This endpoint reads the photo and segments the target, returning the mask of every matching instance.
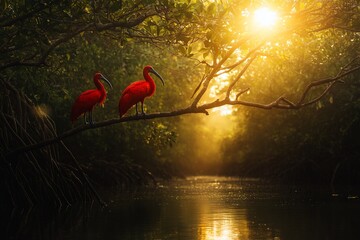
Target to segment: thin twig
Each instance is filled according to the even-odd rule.
[[[360,69],[360,66],[358,66],[344,72],[341,70],[342,73],[341,74],[337,74],[336,77],[328,78],[311,82],[306,88],[297,104],[296,105],[300,106],[305,103],[304,102],[308,94],[311,89],[317,86],[323,85],[329,83],[335,82],[341,78]],[[333,85],[332,83],[331,87]]]
[[[227,98],[231,97],[230,96],[230,94],[232,90],[235,85],[240,79],[247,70],[248,68],[255,59],[256,57],[256,55],[251,58],[247,60],[249,61],[246,64],[237,76],[230,84],[227,90],[226,97]]]

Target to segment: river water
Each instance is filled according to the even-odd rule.
[[[240,239],[244,240],[269,239],[275,240],[284,239],[360,239],[360,199],[356,196],[351,196],[344,198],[332,195],[328,189],[321,187],[307,187],[276,185],[253,179],[244,179],[224,177],[200,176],[184,179],[161,183],[156,187],[143,188],[131,193],[115,193],[109,194],[109,205],[106,209],[95,206],[81,207],[72,207],[54,212],[45,212],[34,210],[28,213],[12,213],[8,221],[2,216],[2,234],[8,239],[75,239],[79,240],[112,239],[124,240],[129,239],[176,239],[221,240]]]

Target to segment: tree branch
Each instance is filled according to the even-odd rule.
[[[339,75],[338,73],[337,76],[332,78],[328,78],[316,81],[311,82],[306,88],[296,106],[300,107],[301,106],[305,106],[313,103],[317,101],[316,99],[313,100],[306,103],[304,103],[305,100],[310,90],[315,87],[318,86],[330,83],[330,84],[323,92],[319,97],[320,97],[318,100],[330,90],[333,85],[337,82],[341,82],[339,79],[356,71],[360,69],[360,65],[349,70],[344,72],[342,68]]]
[[[255,60],[256,56],[256,55],[251,58],[247,60],[249,61],[246,64],[237,76],[230,84],[227,90],[226,97],[227,98],[231,97],[230,96],[230,94],[232,90],[235,85],[240,79],[243,75],[254,60]]]
[[[72,38],[85,31],[89,29],[93,24],[94,23],[90,23],[72,32],[67,34],[61,38],[60,38],[50,45],[47,49],[43,54],[39,56],[38,60],[29,62],[25,60],[16,60],[12,62],[0,66],[0,70],[2,70],[10,67],[19,66],[40,66],[45,64],[47,58],[55,48],[59,46],[59,45],[68,41]]]
[[[49,3],[39,3],[40,6],[37,8],[22,15],[15,18],[12,18],[8,20],[8,18],[4,18],[9,21],[7,21],[0,24],[0,27],[8,27],[13,25],[17,23],[17,22],[21,22],[25,20],[26,19],[33,17],[36,14],[50,7],[54,2],[50,1]],[[1,22],[3,19],[0,20]]]
[[[145,20],[150,17],[156,15],[156,13],[151,11],[147,13],[142,15],[139,17],[131,21],[126,21],[112,22],[104,24],[100,23],[96,23],[95,26],[94,30],[101,31],[110,30],[108,29],[125,28],[131,28],[136,26],[140,24]]]
[[[251,39],[251,38],[255,36],[250,35],[252,36],[246,36],[235,44],[223,57],[216,65],[214,60],[214,67],[211,71],[209,75],[207,76],[206,77],[203,82],[203,87],[195,98],[191,106],[192,106],[194,109],[208,88],[210,82],[221,68],[223,64],[227,61],[237,48],[238,48],[247,41]]]
[[[340,78],[359,70],[360,66],[356,66],[349,70],[346,69],[352,64],[349,64],[338,73],[335,77],[314,81],[307,85],[299,100],[295,103],[282,96],[269,103],[265,104],[240,100],[239,99],[242,94],[248,90],[239,92],[234,100],[230,100],[230,93],[235,85],[251,64],[255,56],[250,57],[263,45],[265,41],[263,41],[248,53],[245,58],[229,66],[223,66],[228,59],[234,54],[235,50],[251,39],[256,35],[244,35],[239,41],[235,42],[229,50],[218,59],[218,53],[214,53],[214,58],[211,70],[206,74],[194,92],[195,98],[189,107],[174,111],[157,113],[141,116],[131,116],[107,120],[89,125],[83,125],[69,130],[53,138],[34,144],[15,149],[6,154],[7,157],[26,152],[52,144],[57,143],[71,136],[84,131],[126,122],[168,117],[172,117],[186,114],[201,113],[208,114],[208,110],[225,105],[241,105],[251,107],[266,109],[278,108],[279,109],[298,109],[314,103],[318,101],[326,95],[336,83],[341,82]],[[59,45],[68,41],[79,34],[85,31],[104,31],[119,28],[125,28],[129,29],[139,25],[148,18],[157,14],[154,10],[147,13],[128,21],[119,21],[103,23],[97,22],[92,22],[85,25],[70,33],[66,34],[52,43],[42,55],[40,55],[38,60],[33,62],[23,61],[19,60],[0,66],[0,70],[9,67],[19,65],[32,66],[44,64],[50,53]],[[223,100],[219,100],[209,103],[198,105],[208,88],[210,83],[217,75],[222,70],[229,71],[233,69],[246,61],[249,60],[234,80],[230,84],[226,92],[226,96]],[[317,97],[306,102],[306,99],[310,91],[315,87],[328,84],[328,86]],[[306,25],[314,25],[324,20],[317,21],[307,21],[308,24],[301,23],[301,25],[279,32],[277,35],[292,33],[301,26]]]
[[[37,60],[33,61],[28,61],[28,58],[20,60],[14,60],[1,66],[0,67],[0,71],[4,69],[16,66],[40,66],[45,64],[48,57],[58,46],[69,41],[69,40],[82,33],[86,31],[96,31],[100,32],[113,29],[120,28],[131,28],[137,26],[150,17],[156,15],[156,12],[150,11],[145,14],[145,13],[130,21],[121,21],[105,23],[96,23],[92,22],[80,27],[72,32],[66,34],[55,41],[39,56]],[[36,56],[36,52],[35,54],[32,56]]]
[[[112,119],[92,124],[84,125],[71,129],[55,137],[38,143],[15,149],[5,154],[6,157],[10,157],[18,154],[23,153],[59,142],[66,138],[84,131],[113,125],[126,122],[163,118],[173,117],[188,114],[193,114],[202,113],[208,115],[208,111],[207,110],[226,105],[239,105],[256,108],[267,109],[271,109],[275,108],[280,109],[299,109],[314,103],[318,101],[326,95],[334,85],[336,82],[341,82],[339,79],[360,69],[360,65],[332,78],[328,78],[310,83],[306,88],[299,101],[295,104],[282,96],[267,104],[238,100],[231,100],[227,98],[198,106],[194,106],[192,105],[186,108],[168,112],[153,113],[146,115],[129,116],[125,117]],[[317,97],[309,102],[303,103],[309,91],[314,87],[330,83],[330,85]]]

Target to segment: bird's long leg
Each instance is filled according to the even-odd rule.
[[[138,114],[138,103],[136,103],[136,117]]]
[[[90,109],[89,114],[89,122],[91,126],[93,123],[92,109],[91,111]]]
[[[145,115],[144,109],[144,105],[142,100],[141,103],[142,116],[143,115]]]
[[[84,118],[84,124],[87,125],[86,114],[88,113],[86,112],[83,114]]]

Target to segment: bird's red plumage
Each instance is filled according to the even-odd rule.
[[[156,89],[151,89],[149,82],[148,82],[144,80],[140,80],[142,81],[138,81],[134,82],[127,87],[123,92],[119,102],[119,110],[120,116],[124,115],[132,106],[139,102],[143,102],[145,98],[150,96],[154,94],[155,90]]]
[[[71,112],[71,121],[73,122],[83,113],[91,111],[96,104],[101,104],[105,101],[106,97],[106,93],[103,94],[100,90],[96,89],[92,90],[88,90],[80,94],[73,104]]]
[[[88,90],[80,94],[75,101],[72,107],[70,116],[70,120],[73,122],[81,115],[84,113],[92,111],[93,107],[97,104],[103,104],[106,98],[106,93],[105,89],[103,85],[100,81],[100,77],[103,76],[99,73],[96,73],[94,77],[94,83],[98,89]]]
[[[121,118],[133,105],[140,102],[143,103],[145,98],[153,95],[155,91],[156,87],[153,79],[149,76],[148,72],[151,67],[150,66],[146,66],[143,71],[144,77],[147,80],[142,80],[134,82],[127,86],[123,92],[119,101],[119,114]]]

